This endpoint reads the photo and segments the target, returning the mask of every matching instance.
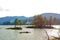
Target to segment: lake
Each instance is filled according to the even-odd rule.
[[[47,31],[48,35],[50,36],[59,37],[60,33],[59,35],[59,29],[37,29],[25,28],[27,25],[23,26],[25,25],[21,25],[23,29],[21,30],[14,30],[8,29],[10,30],[4,28],[13,27],[15,26],[13,25],[0,25],[0,29],[1,27],[0,32],[0,40],[48,40],[48,37],[45,31]],[[31,32],[29,33],[19,33],[21,32],[25,32],[26,31]],[[19,24],[18,26],[20,26]]]

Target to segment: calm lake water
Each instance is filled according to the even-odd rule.
[[[4,28],[10,27],[14,27],[14,25],[0,25],[0,29],[1,27],[0,32],[0,40],[48,40],[48,37],[45,31],[46,30],[49,36],[52,36],[59,37],[59,29],[34,29],[26,28],[23,26],[22,28],[24,29],[20,30],[8,30]],[[22,32],[26,32],[27,31],[31,33],[19,33]]]

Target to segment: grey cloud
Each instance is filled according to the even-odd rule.
[[[8,9],[4,9],[1,7],[0,6],[0,11],[11,11]]]
[[[5,11],[11,11],[9,9],[5,9]]]

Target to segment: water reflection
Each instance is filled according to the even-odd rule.
[[[48,40],[48,38],[44,30],[40,29],[29,29],[17,30],[12,30],[0,29],[0,40]],[[30,31],[32,33],[27,33],[19,34],[21,33],[18,33],[22,31]]]
[[[16,40],[16,34],[15,34],[13,29],[12,31],[10,30],[0,29],[0,40]]]
[[[60,29],[56,28],[58,29],[28,29],[24,27],[23,26],[23,30],[7,30],[4,28],[10,27],[14,27],[14,25],[7,25],[9,26],[5,25],[6,26],[1,25],[0,28],[3,28],[1,29],[0,30],[0,40],[48,40],[48,37],[45,31],[43,30],[46,30],[50,38],[51,37],[53,36],[54,37],[60,37]],[[20,34],[20,32],[26,32],[27,31],[31,33],[24,33]],[[55,26],[54,25],[54,27],[55,27]]]

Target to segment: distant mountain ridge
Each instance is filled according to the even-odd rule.
[[[21,16],[6,16],[8,17],[4,17],[0,18],[0,23],[9,21],[10,22],[14,22],[15,18],[18,18],[23,21],[27,21],[25,20],[32,21],[33,19],[33,17],[29,17]],[[54,18],[55,17],[60,19],[60,14],[52,13],[44,13],[40,15],[47,17],[45,18],[49,18],[51,16]]]
[[[4,17],[0,18],[0,23],[9,21],[10,22],[15,22],[13,21],[17,18],[23,21],[26,20],[31,19],[33,18],[29,18],[24,16],[16,16],[10,17],[12,16],[6,16],[8,17]]]
[[[53,19],[55,17],[60,19],[60,14],[54,13],[44,13],[40,15],[47,17],[45,18],[49,18],[51,15]]]

